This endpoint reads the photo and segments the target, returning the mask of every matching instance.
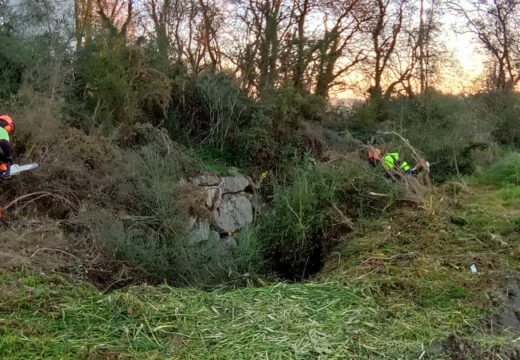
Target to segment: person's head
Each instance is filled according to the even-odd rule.
[[[9,134],[12,134],[14,131],[14,122],[10,116],[8,115],[0,115],[0,126],[6,130]]]
[[[376,165],[381,161],[382,157],[382,152],[380,148],[374,147],[375,148],[371,148],[368,152],[368,159],[369,163],[375,166]]]

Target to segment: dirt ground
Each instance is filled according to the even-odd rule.
[[[0,271],[15,271],[23,269],[28,269],[46,274],[55,272],[63,274],[76,279],[90,282],[103,291],[111,291],[131,284],[154,281],[144,275],[142,270],[119,261],[108,251],[91,238],[75,234],[64,229],[71,224],[64,224],[54,219],[48,218],[13,218],[8,216],[0,225]]]
[[[2,225],[2,230],[0,234],[0,269],[5,270],[14,270],[22,268],[29,268],[44,272],[48,272],[59,271],[63,269],[67,269],[71,270],[75,267],[81,266],[82,260],[71,253],[71,245],[63,232],[55,221],[50,220],[6,220]]]
[[[490,330],[516,331],[516,332],[520,331],[520,276],[507,276],[502,281],[500,290],[496,295],[497,301],[500,305],[500,309],[498,313],[494,315],[490,322]]]

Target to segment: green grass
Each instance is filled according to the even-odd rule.
[[[216,173],[222,176],[228,176],[232,174],[229,171],[229,165],[232,161],[229,154],[222,150],[212,147],[203,147],[197,150],[193,150],[191,155],[202,169],[208,172]]]
[[[411,313],[418,325],[423,314],[443,314],[447,312],[460,312],[461,318],[447,316],[440,321],[432,320],[436,327],[449,326],[482,345],[499,339],[498,334],[481,337],[476,335],[491,313],[497,310],[493,295],[504,276],[520,270],[520,201],[510,194],[520,193],[519,187],[510,186],[498,188],[473,184],[467,193],[445,195],[441,193],[437,194],[437,214],[430,216],[408,209],[398,209],[375,221],[367,221],[359,225],[355,232],[346,237],[343,244],[330,256],[325,268],[316,279],[322,281],[348,281],[349,285],[371,289],[370,293],[378,304],[413,306]],[[450,222],[450,214],[464,218],[468,225],[457,225]],[[472,264],[476,264],[479,271],[479,276],[472,275],[469,270]],[[467,325],[458,327],[457,321],[461,321]],[[402,324],[401,332],[410,324]],[[419,331],[413,324],[414,331]]]
[[[0,358],[5,359],[43,359],[112,358],[238,359],[375,359],[418,358],[433,338],[444,338],[452,332],[472,332],[477,326],[479,318],[476,308],[452,300],[466,297],[465,291],[453,286],[432,297],[434,303],[426,309],[404,301],[396,301],[391,304],[378,303],[368,287],[345,285],[337,282],[298,284],[277,284],[262,288],[249,288],[235,291],[221,290],[206,292],[196,290],[141,286],[104,295],[89,287],[57,277],[39,277],[32,274],[5,274],[0,278],[3,284],[0,305]],[[422,294],[427,298],[437,293],[435,287],[431,293]]]
[[[499,161],[485,170],[478,178],[479,182],[487,184],[502,185],[512,184],[515,185],[520,185],[520,153],[514,152],[507,154]]]

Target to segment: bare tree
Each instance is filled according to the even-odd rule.
[[[362,23],[367,20],[368,4],[367,0],[299,0],[284,2],[280,0],[259,2],[255,0],[247,0],[238,2],[241,8],[240,21],[246,40],[234,56],[229,56],[231,62],[237,66],[237,73],[241,80],[242,86],[250,92],[260,94],[279,84],[292,84],[299,92],[315,94],[327,98],[330,89],[339,83],[340,78],[349,72],[362,60],[364,52],[358,42]]]
[[[78,48],[82,46],[91,39],[94,30],[103,27],[107,28],[114,33],[117,33],[126,37],[130,29],[135,14],[134,7],[134,0],[74,0],[74,19],[76,35],[76,45]]]
[[[439,36],[441,29],[440,18],[442,0],[421,0],[420,9],[419,44],[420,53],[419,56],[419,67],[420,93],[423,93],[432,86],[432,79],[438,71],[438,67],[441,61],[447,52],[443,43],[439,40]]]
[[[145,4],[145,9],[153,23],[155,40],[156,40],[159,54],[162,60],[167,63],[169,59],[170,45],[170,35],[169,28],[172,9],[179,1],[172,0],[148,0]]]
[[[97,9],[96,10],[101,19],[103,24],[112,30],[126,36],[134,14],[134,4],[133,0],[96,0]]]
[[[291,36],[292,10],[296,3],[280,0],[268,0],[264,1],[254,0],[238,0],[234,4],[239,20],[236,25],[236,38],[241,47],[233,51],[235,59],[231,59],[232,56],[227,56],[237,67],[237,73],[240,77],[243,88],[251,93],[265,93],[274,88],[279,79],[281,63],[281,59],[283,55],[282,46]],[[246,38],[241,42],[239,38]]]
[[[163,60],[168,61],[173,54],[177,61],[183,61],[195,73],[199,73],[203,70],[210,69],[214,71],[221,69],[221,52],[219,40],[219,32],[223,22],[223,17],[218,3],[213,0],[145,0],[145,12],[153,25],[152,37],[156,40],[159,53]]]
[[[480,1],[472,0],[463,2],[457,1],[449,1],[448,4],[455,13],[465,18],[467,25],[467,30],[475,35],[489,57],[488,71],[490,75],[491,85],[495,90],[512,91],[520,79],[520,29],[519,25],[520,15],[520,0],[502,0]]]
[[[303,91],[306,87],[304,77],[306,69],[312,58],[312,51],[306,50],[309,40],[307,34],[306,35],[308,24],[308,18],[315,7],[317,6],[318,2],[314,0],[302,0],[298,1],[295,1],[295,5],[292,16],[294,19],[296,28],[293,35],[292,40],[296,48],[295,55],[296,60],[295,60],[293,68],[293,79],[294,85],[299,91]]]
[[[368,9],[367,2],[359,0],[351,0],[349,1],[331,1],[327,2],[328,12],[327,17],[332,24],[330,27],[325,24],[325,30],[322,38],[317,41],[317,48],[318,56],[316,61],[315,84],[315,94],[323,97],[327,97],[330,89],[337,84],[338,79],[350,72],[359,63],[366,58],[365,50],[358,43],[357,38],[360,34],[363,23],[370,20],[371,15]]]
[[[384,90],[383,88],[385,76],[389,70],[392,60],[396,53],[403,30],[405,19],[405,6],[409,4],[409,0],[372,0],[373,17],[365,23],[366,30],[370,35],[371,39],[370,50],[370,56],[367,57],[367,63],[370,69],[370,75],[373,81],[373,85],[371,88],[371,96],[379,96],[383,95],[386,98],[390,96],[396,85],[404,81],[412,71],[413,67],[407,66],[401,70],[398,79],[393,80]]]
[[[94,0],[75,0],[75,12],[74,17],[75,21],[76,41],[76,45],[79,49],[82,46],[84,41],[90,38],[91,30],[91,26],[93,21],[94,13]]]

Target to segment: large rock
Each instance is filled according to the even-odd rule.
[[[209,235],[208,239],[207,239],[209,243],[216,244],[220,243],[220,234],[217,232],[213,230],[211,230],[209,234]]]
[[[220,240],[219,244],[222,249],[226,250],[235,249],[237,246],[237,242],[235,238],[236,237],[228,236]]]
[[[207,187],[204,189],[205,197],[205,205],[209,210],[213,210],[219,208],[222,198],[222,189],[219,187]]]
[[[251,202],[247,196],[239,194],[225,194],[223,197],[219,208],[213,211],[213,225],[219,233],[231,233],[252,223],[253,219],[253,211]]]
[[[203,174],[192,180],[192,183],[197,186],[219,186],[221,181],[220,177],[218,175],[214,174]]]
[[[197,243],[208,240],[210,236],[210,224],[204,221],[197,221],[193,226],[189,232],[188,237],[189,235],[190,242],[195,243]]]
[[[222,177],[221,180],[222,180],[221,187],[224,194],[231,193],[239,193],[243,191],[250,185],[249,180],[245,176],[241,175],[235,175],[237,176]]]

